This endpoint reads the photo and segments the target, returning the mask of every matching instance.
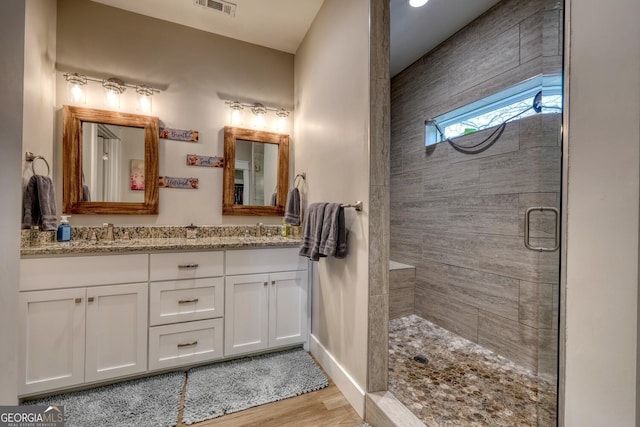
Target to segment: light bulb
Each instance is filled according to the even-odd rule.
[[[233,109],[231,115],[231,124],[235,126],[241,125],[242,121],[242,111],[237,109]]]
[[[409,4],[413,7],[420,7],[426,4],[428,0],[409,0]]]
[[[265,119],[265,114],[256,114],[254,118],[254,127],[258,129],[264,129],[266,120]]]
[[[87,82],[86,76],[75,73],[73,74],[65,74],[64,76],[67,82],[68,90],[68,96],[69,102],[76,104],[84,104],[86,100],[85,92],[83,87]]]
[[[138,108],[141,112],[146,113],[150,113],[152,110],[152,100],[153,90],[146,86],[136,86],[137,97],[137,101]]]

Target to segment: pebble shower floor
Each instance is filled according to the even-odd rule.
[[[429,427],[496,426],[526,426],[547,427],[556,425],[556,384],[552,379],[542,378],[483,347],[464,339],[417,316],[412,315],[390,321],[389,364],[389,390],[408,408]],[[413,358],[417,356],[424,356],[429,361],[423,364]]]

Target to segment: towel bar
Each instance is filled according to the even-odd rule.
[[[45,161],[44,162],[47,167],[47,173],[46,177],[50,175],[50,166],[46,159],[44,157],[37,155],[35,155],[31,152],[26,151],[25,156],[25,160],[29,162],[31,162],[32,171],[34,175],[37,175],[34,164],[36,160],[41,159],[39,160]]]
[[[361,201],[356,201],[356,202],[349,204],[342,204],[340,205],[344,208],[355,208],[356,211],[362,211],[363,207],[363,202]]]

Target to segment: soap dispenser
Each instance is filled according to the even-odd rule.
[[[60,223],[57,229],[57,241],[62,242],[66,242],[71,240],[72,228],[68,221],[69,216],[62,215]]]

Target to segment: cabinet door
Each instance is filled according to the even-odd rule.
[[[270,273],[269,326],[269,347],[301,343],[305,342],[307,338],[307,316],[308,304],[307,271],[296,271],[292,272]]]
[[[87,288],[85,381],[89,382],[138,373],[146,370],[147,350],[147,310],[148,286],[145,282],[137,284],[108,286]]]
[[[55,290],[20,293],[20,352],[19,356],[20,382],[19,393],[23,395],[79,384],[84,381],[85,315],[85,288],[73,289]]]
[[[225,283],[225,356],[255,351],[267,348],[268,344],[268,297],[269,287],[268,282],[269,278],[268,274],[257,274],[253,275],[226,276]]]

